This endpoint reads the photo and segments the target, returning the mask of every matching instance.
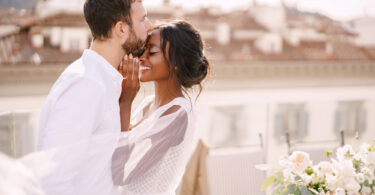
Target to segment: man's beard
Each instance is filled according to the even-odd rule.
[[[131,54],[135,57],[139,57],[143,54],[144,50],[144,41],[137,37],[137,36],[132,28],[131,28],[130,32],[129,37],[122,46],[125,51],[128,55]]]

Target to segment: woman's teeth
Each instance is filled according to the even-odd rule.
[[[151,70],[151,67],[142,66],[141,65],[140,70]]]

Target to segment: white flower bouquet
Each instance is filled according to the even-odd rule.
[[[290,194],[299,195],[366,195],[375,194],[375,146],[366,143],[361,145],[360,149],[356,152],[349,144],[337,149],[336,154],[336,158],[332,157],[332,151],[326,151],[329,160],[313,165],[307,153],[299,151],[294,152],[288,157],[281,158],[277,166],[271,168],[269,167],[266,168],[271,175],[263,182],[262,189],[264,190],[271,188],[272,194],[279,195],[288,195]],[[258,168],[263,169],[259,166]]]

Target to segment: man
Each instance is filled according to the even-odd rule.
[[[84,14],[93,36],[93,41],[90,49],[84,51],[82,57],[70,65],[62,74],[52,88],[48,96],[42,111],[39,129],[38,150],[44,150],[71,144],[93,135],[112,131],[120,133],[121,130],[119,104],[119,98],[121,93],[123,77],[117,70],[124,55],[129,54],[132,56],[139,55],[148,32],[151,28],[151,23],[149,22],[145,8],[140,0],[87,0],[84,6]]]
[[[147,37],[147,33],[151,30],[151,24],[147,17],[146,11],[141,0],[86,0],[84,7],[84,15],[93,36],[93,41],[90,49],[85,50],[81,58],[72,63],[62,74],[51,89],[41,113],[37,149],[43,153],[53,151],[53,157],[47,159],[56,166],[51,173],[41,179],[41,185],[46,194],[63,195],[72,194],[116,194],[116,190],[112,183],[110,166],[112,154],[103,148],[97,147],[103,151],[89,150],[89,145],[82,145],[83,140],[89,139],[91,143],[104,144],[106,142],[94,140],[101,135],[111,134],[120,135],[121,127],[119,100],[128,103],[121,107],[121,112],[129,112],[126,116],[130,117],[131,103],[138,89],[130,86],[129,91],[125,90],[122,94],[122,85],[126,85],[130,78],[123,77],[118,71],[120,63],[131,72],[129,64],[133,64],[133,74],[135,69],[134,65],[136,61],[132,56],[138,56],[142,52],[143,44]],[[124,56],[129,55],[129,63],[124,64]]]

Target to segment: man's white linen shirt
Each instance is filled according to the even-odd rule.
[[[95,51],[87,49],[80,58],[67,67],[67,68],[58,79],[51,89],[41,113],[38,136],[38,150],[44,150],[76,143],[81,140],[90,136],[106,133],[121,133],[119,100],[123,78],[121,74],[106,60]]]

